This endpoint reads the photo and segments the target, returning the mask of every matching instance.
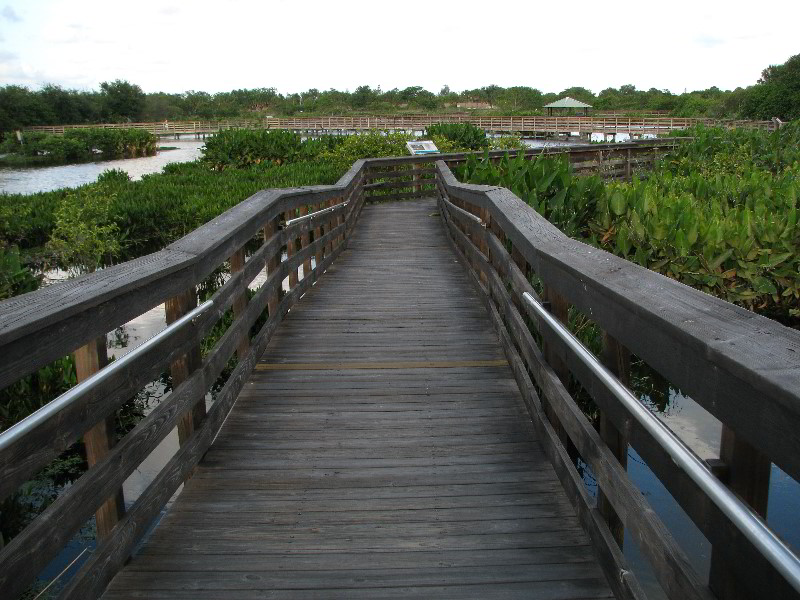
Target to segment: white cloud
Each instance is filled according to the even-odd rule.
[[[34,72],[64,86],[75,80],[93,87],[106,80],[126,79],[149,91],[181,92],[190,89],[218,92],[237,88],[274,87],[284,93],[316,88],[354,89],[363,83],[388,89],[420,85],[436,93],[446,82],[454,91],[491,84],[532,86],[549,92],[580,84],[595,91],[630,83],[641,89],[703,89],[714,85],[726,89],[753,84],[765,66],[782,62],[797,52],[794,24],[800,20],[800,5],[779,0],[762,0],[762,11],[781,13],[780,20],[754,20],[720,0],[707,0],[698,15],[696,3],[677,0],[668,17],[655,7],[626,0],[612,5],[578,1],[570,6],[570,14],[578,18],[574,29],[558,4],[510,0],[501,5],[477,7],[453,0],[404,0],[402,12],[391,4],[362,0],[288,2],[233,0],[223,6],[212,0],[179,1],[139,0],[134,11],[129,5],[101,0],[10,0],[9,11],[25,18],[8,31],[1,49],[21,56]],[[564,22],[566,27],[544,27],[540,24]]]
[[[11,6],[6,5],[0,13],[6,20],[13,22],[21,22],[22,19],[18,16]]]

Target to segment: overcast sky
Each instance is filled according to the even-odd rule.
[[[46,82],[77,89],[97,89],[100,82],[121,78],[140,85],[145,92],[222,91],[243,88],[273,87],[282,93],[305,91],[309,88],[351,90],[362,84],[389,89],[420,85],[436,93],[446,84],[457,91],[493,84],[504,86],[523,85],[556,92],[577,84],[595,91],[630,83],[641,89],[657,88],[680,92],[714,86],[725,89],[754,84],[764,66],[779,64],[800,51],[800,3],[796,0],[657,2],[514,1],[478,2],[442,0],[353,1],[277,0],[142,0],[122,2],[109,0],[0,0],[0,84],[21,84],[36,90]]]

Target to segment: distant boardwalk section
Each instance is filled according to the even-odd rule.
[[[195,135],[205,135],[228,129],[286,129],[304,132],[348,132],[375,129],[395,131],[419,131],[432,124],[441,123],[470,123],[488,132],[495,133],[549,134],[592,133],[640,135],[662,135],[699,124],[716,126],[771,130],[777,126],[771,121],[728,121],[698,118],[600,116],[488,116],[438,115],[331,116],[251,119],[250,120],[180,121],[91,125],[103,128],[130,128],[143,129],[160,136]],[[56,125],[28,127],[24,130],[59,134],[68,129],[86,127],[90,125]]]

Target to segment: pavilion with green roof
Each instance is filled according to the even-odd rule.
[[[583,109],[583,115],[588,116],[588,109],[593,107],[591,105],[572,98],[568,96],[543,106],[548,110],[548,115],[553,115],[553,109],[562,109],[564,110]]]

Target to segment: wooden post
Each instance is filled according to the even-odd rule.
[[[565,298],[559,294],[549,286],[545,285],[543,291],[543,300],[549,303],[549,310],[565,327],[568,323],[568,304]],[[569,383],[569,371],[565,362],[555,353],[550,344],[544,341],[542,350],[545,359],[552,368],[566,388]],[[569,438],[559,420],[557,414],[553,411],[548,402],[543,403],[545,411],[559,438],[566,449],[571,451]]]
[[[337,225],[341,225],[345,223],[345,218],[344,213],[340,213],[340,215],[336,221]],[[345,234],[343,233],[337,236],[337,246],[342,244],[345,240]],[[335,204],[340,204],[344,202],[346,198],[342,197],[337,200]]]
[[[101,421],[84,434],[83,439],[88,463],[90,467],[99,462],[105,457],[116,442],[115,429],[115,417],[113,413]],[[77,349],[74,355],[78,383],[84,381],[105,366],[108,362],[105,336],[101,336]],[[96,512],[97,541],[99,542],[107,538],[118,521],[124,516],[125,510],[123,491],[119,489],[114,495],[106,500]]]
[[[234,297],[232,304],[234,319],[238,319],[246,309],[248,301],[247,291],[243,290],[242,292]],[[243,247],[232,255],[230,259],[231,275],[243,270],[245,263],[245,252]],[[237,357],[240,361],[246,356],[250,346],[249,337],[249,332],[245,331],[242,339],[237,347]]]
[[[191,374],[202,366],[201,346],[197,345],[186,354],[173,361],[170,367],[173,389],[188,379]],[[166,321],[168,325],[174,322],[189,312],[197,306],[197,297],[195,289],[191,287],[185,292],[167,300],[165,304]],[[179,442],[182,446],[197,426],[199,426],[206,414],[205,399],[201,398],[192,409],[182,416],[178,423],[178,430]]]
[[[421,185],[415,182],[417,182],[421,179],[421,175],[419,174],[414,174],[413,177],[413,182],[414,180],[415,184],[413,187],[413,192],[417,192],[421,191]],[[420,169],[421,165],[419,164],[412,164],[412,170],[416,170]]]
[[[519,251],[516,246],[512,246],[511,255],[514,262],[519,268],[526,277],[529,275],[529,266],[526,259]]]
[[[303,261],[303,278],[310,276],[311,270],[311,257],[310,257]],[[300,246],[302,250],[310,245],[310,232],[302,233]],[[301,215],[305,215],[309,213],[308,207],[305,205],[301,206],[299,211]]]
[[[626,181],[632,181],[632,153],[630,148],[627,149],[626,164]]]
[[[607,333],[603,331],[603,363],[624,385],[629,387],[631,378],[630,352],[614,338]],[[599,433],[602,438],[623,467],[627,468],[627,440],[623,435],[614,425],[604,412],[600,411]],[[605,518],[611,532],[620,548],[623,548],[624,534],[624,525],[608,500],[602,489],[598,486],[597,506],[599,511]]]
[[[279,226],[277,217],[267,223],[263,230],[265,244],[278,232]],[[268,312],[270,317],[274,315],[277,310],[279,295],[280,282],[274,293],[270,294],[267,300]],[[276,271],[280,263],[280,259],[281,249],[279,248],[276,253],[266,260],[267,276]]]
[[[287,240],[286,244],[287,252],[287,260],[295,255],[297,238],[292,233]],[[289,270],[289,290],[293,289],[298,284],[298,268],[296,267]]]
[[[771,465],[769,458],[744,440],[736,436],[735,432],[723,423],[720,448],[720,458],[727,468],[727,485],[756,512],[766,520],[768,502]],[[746,587],[739,582],[739,573],[729,567],[721,554],[712,547],[711,565],[708,584],[720,600],[743,600],[749,597]]]
[[[323,246],[319,246],[315,254],[315,259],[316,265],[320,265],[322,262],[324,257]],[[320,223],[314,230],[314,240],[315,242],[322,237],[322,228]],[[326,203],[321,203],[315,206],[315,210],[322,210]]]

